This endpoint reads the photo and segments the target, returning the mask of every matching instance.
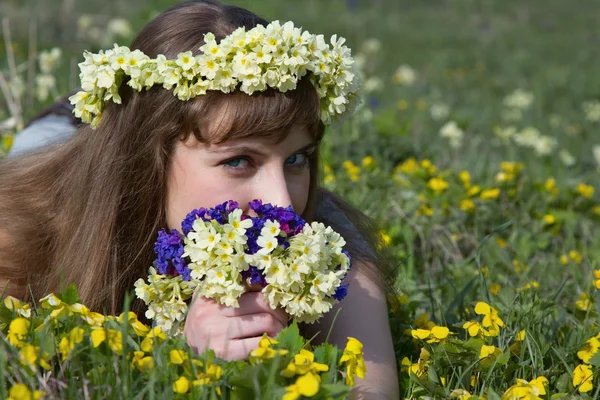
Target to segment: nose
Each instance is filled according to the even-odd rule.
[[[276,167],[271,169],[265,170],[265,173],[255,187],[254,193],[254,198],[263,200],[263,204],[270,203],[270,204],[282,207],[293,206],[292,201],[292,197],[288,187],[288,183],[283,168]]]

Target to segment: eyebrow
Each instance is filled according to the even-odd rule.
[[[254,147],[246,145],[241,145],[237,146],[233,146],[223,147],[209,151],[216,154],[229,153],[235,153],[254,154],[260,156],[267,156],[268,154]],[[293,154],[304,152],[310,150],[312,150],[318,146],[318,142],[313,141],[308,144],[295,151]]]

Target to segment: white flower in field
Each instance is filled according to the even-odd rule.
[[[403,85],[409,86],[415,83],[417,77],[415,72],[409,65],[403,64],[398,68],[393,76],[393,81],[398,84]]]
[[[596,100],[592,101],[586,102],[583,105],[583,109],[586,115],[586,119],[589,121],[594,122],[599,122],[600,120],[600,101]]]
[[[378,53],[381,49],[382,45],[380,40],[376,38],[371,38],[364,41],[360,49],[361,52],[367,55],[370,55]]]
[[[433,119],[437,121],[443,120],[443,119],[447,118],[450,112],[449,106],[447,104],[441,103],[438,102],[431,105],[430,110],[430,114]]]
[[[568,150],[564,149],[559,152],[558,156],[561,161],[566,167],[570,167],[576,164],[576,160],[575,158]]]
[[[382,90],[383,88],[383,84],[382,80],[378,77],[370,77],[365,81],[364,85],[364,89],[366,93],[369,93]]]
[[[595,161],[600,168],[600,145],[595,145],[592,150],[593,156]]]
[[[527,147],[533,148],[536,142],[540,139],[541,135],[538,129],[530,126],[524,129],[520,132],[513,135],[513,138],[516,143],[522,146]]]
[[[11,130],[15,128],[17,124],[16,119],[13,117],[11,117],[3,121],[0,121],[0,132],[7,131]]]
[[[92,25],[93,23],[93,17],[87,14],[83,14],[78,18],[77,23],[78,30],[81,32],[88,30]]]
[[[39,101],[44,101],[48,98],[50,91],[55,89],[56,85],[56,78],[52,75],[47,74],[43,74],[37,76],[35,80],[36,92],[36,96]]]
[[[38,56],[38,62],[40,70],[43,74],[48,74],[52,72],[56,67],[60,61],[62,54],[62,50],[56,47],[48,51],[45,50],[40,52]]]
[[[504,142],[507,143],[517,134],[517,130],[516,127],[512,126],[501,128],[503,127],[495,127],[494,130],[495,135],[499,138]]]
[[[464,132],[460,128],[455,121],[448,121],[440,130],[440,136],[449,139],[451,147],[456,148],[460,147],[464,136]]]
[[[354,58],[355,64],[359,70],[362,70],[364,67],[367,61],[367,57],[364,55],[360,53],[358,53]]]
[[[505,97],[503,102],[506,107],[511,108],[523,110],[529,108],[534,98],[533,94],[521,89],[517,89],[511,94]]]
[[[533,145],[533,147],[536,153],[541,156],[549,155],[554,149],[557,143],[555,139],[551,137],[542,135],[538,139]]]
[[[112,36],[119,36],[124,38],[128,38],[132,35],[133,31],[128,21],[122,18],[117,18],[110,20],[107,26],[107,33]]]

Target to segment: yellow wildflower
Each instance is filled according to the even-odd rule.
[[[450,393],[449,397],[454,399],[463,400],[469,400],[472,396],[469,392],[464,389],[455,389]]]
[[[379,237],[382,243],[385,247],[389,246],[391,244],[392,240],[391,236],[384,230],[380,230],[379,233]]]
[[[184,362],[188,360],[188,357],[186,353],[182,350],[176,349],[174,349],[169,352],[170,364],[180,365],[184,363]]]
[[[502,238],[496,238],[496,242],[499,247],[502,248],[506,248],[507,246],[507,241]]]
[[[411,157],[403,162],[403,163],[395,167],[394,172],[404,173],[409,175],[414,173],[415,172],[419,169],[419,165],[416,159]]]
[[[581,254],[577,251],[575,250],[571,250],[569,253],[569,258],[575,262],[575,263],[579,264],[582,262],[582,258]]]
[[[69,334],[64,336],[59,343],[59,351],[61,354],[63,362],[67,358],[76,345],[82,342],[84,337],[85,331],[84,329],[78,327],[74,327],[69,333]]]
[[[353,163],[353,162],[349,160],[345,160],[347,161],[344,161],[343,166],[351,180],[354,182],[358,181],[360,173],[360,168]]]
[[[556,182],[554,178],[548,178],[545,183],[544,186],[546,191],[553,195],[553,196],[558,194],[559,193],[559,189],[556,186]]]
[[[482,191],[479,197],[483,200],[494,199],[498,199],[498,198],[500,194],[500,189],[498,188],[493,188],[495,189],[490,189]]]
[[[432,216],[434,212],[432,208],[425,204],[422,204],[420,208],[417,210],[416,214],[422,216]]]
[[[594,273],[594,284],[597,289],[600,289],[600,270],[594,270],[593,275]]]
[[[560,256],[560,260],[561,264],[566,265],[569,263],[569,259],[568,259],[567,255],[564,255],[564,254]]]
[[[143,337],[147,335],[150,331],[150,327],[144,324],[138,320],[137,316],[133,311],[129,311],[127,316],[128,324],[133,328],[135,332],[138,336]],[[118,321],[122,324],[124,323],[124,313],[121,313],[118,317]]]
[[[286,377],[292,377],[295,375],[303,375],[309,373],[313,373],[317,374],[321,372],[326,372],[330,368],[325,364],[314,362],[314,354],[308,350],[302,349],[299,354],[295,354],[293,361],[289,363],[286,367],[282,372],[282,375]]]
[[[574,369],[573,374],[573,380],[572,382],[573,386],[579,390],[579,392],[584,393],[593,390],[593,373],[589,365],[580,364]]]
[[[9,330],[7,336],[9,340],[10,344],[16,347],[21,347],[24,343],[23,341],[29,330],[30,325],[30,321],[22,317],[18,317],[11,321],[9,326]]]
[[[496,296],[497,296],[501,289],[501,285],[497,283],[493,283],[489,288],[490,293],[491,293]]]
[[[151,370],[155,365],[154,361],[152,356],[146,356],[143,351],[134,351],[133,358],[131,363],[132,367],[137,368],[139,371],[144,372]]]
[[[464,323],[462,327],[466,330],[471,337],[482,337],[482,335],[488,336],[488,333],[485,329],[479,322],[475,321],[469,321]]]
[[[276,350],[271,348],[271,345],[278,344],[278,341],[268,337],[266,333],[264,333],[259,343],[258,348],[251,351],[249,358],[250,363],[254,363],[261,362],[265,360],[275,358],[278,354],[283,355],[287,354],[287,350]]]
[[[427,313],[423,313],[421,314],[415,318],[414,323],[418,328],[426,329],[429,330],[436,325],[435,323],[429,320],[429,316]]]
[[[140,345],[141,350],[145,351],[147,353],[151,353],[155,343],[155,339],[159,343],[167,339],[167,337],[160,327],[155,327],[145,336]]]
[[[479,315],[485,315],[482,321],[482,325],[488,330],[490,336],[498,336],[500,329],[504,324],[502,320],[497,313],[496,309],[484,302],[478,302],[475,307],[475,313]]]
[[[600,340],[594,336],[587,340],[582,347],[578,350],[577,355],[584,363],[589,363],[591,358],[600,348]]]
[[[556,221],[555,217],[554,216],[550,214],[547,214],[543,216],[543,221],[548,225],[553,225]]]
[[[459,173],[459,178],[463,184],[463,185],[466,191],[467,190],[471,187],[471,177],[469,172],[465,170],[464,170]]]
[[[286,388],[286,392],[283,397],[283,400],[296,400],[302,396],[309,397],[313,397],[318,393],[320,384],[320,378],[317,374],[309,373],[298,377],[295,383],[287,387]]]
[[[48,362],[50,359],[50,355],[45,351],[40,357],[40,347],[36,346],[26,343],[21,347],[19,357],[22,364],[30,367],[35,368],[39,365],[43,368],[47,370],[52,369]]]
[[[576,189],[577,193],[584,197],[588,199],[592,197],[594,193],[594,189],[592,186],[583,184],[584,183],[579,183]]]
[[[375,161],[373,157],[369,155],[369,156],[364,157],[362,161],[362,166],[366,168],[369,168],[375,166]]]
[[[16,384],[12,386],[9,392],[9,396],[7,400],[38,400],[42,398],[45,394],[45,392],[37,390],[32,392],[25,384],[20,383],[16,383]]]
[[[431,178],[428,183],[428,187],[433,190],[436,194],[440,194],[441,193],[449,188],[449,185],[444,179],[440,178]]]
[[[346,376],[345,381],[347,385],[354,386],[355,381],[354,376],[357,376],[364,379],[366,370],[363,357],[362,343],[353,337],[348,337],[348,341],[346,347],[340,360],[340,364],[346,364]]]
[[[87,307],[80,303],[76,303],[72,305],[71,304],[70,309],[75,313],[81,315],[82,319],[84,319],[90,326],[94,326],[101,327],[106,319],[104,315],[95,312],[91,312]]]
[[[185,376],[180,376],[173,384],[173,390],[175,393],[184,394],[188,392],[190,386],[190,382],[189,381]]]
[[[477,196],[481,191],[480,187],[476,185],[472,186],[467,192],[467,196],[472,197]]]
[[[523,163],[517,162],[502,162],[500,166],[501,170],[507,173],[512,174],[517,174],[523,169],[524,165]]]
[[[591,297],[586,293],[584,292],[580,294],[580,300],[576,301],[575,304],[577,308],[583,311],[588,311],[592,309],[593,305],[593,301]]]
[[[482,345],[480,350],[479,359],[481,360],[487,358],[492,359],[496,359],[502,352],[500,349],[492,345],[493,346]]]
[[[464,199],[459,202],[459,208],[464,211],[468,213],[469,212],[471,212],[475,210],[475,204],[472,200],[468,199]]]
[[[210,360],[206,362],[205,370],[199,373],[197,377],[198,379],[193,381],[192,384],[196,386],[206,385],[214,382],[220,379],[223,373],[223,369],[220,365],[212,363]]]
[[[31,318],[31,311],[28,303],[23,303],[19,300],[11,296],[6,296],[4,300],[4,305],[10,310],[23,317],[27,318]]]
[[[600,215],[600,206],[597,205],[592,207],[592,213],[595,215]]]
[[[539,283],[536,281],[531,281],[526,284],[516,289],[516,291],[522,291],[530,289],[538,289],[539,287]]]
[[[93,347],[97,347],[104,342],[107,341],[109,346],[114,353],[118,355],[122,354],[123,348],[123,340],[121,331],[113,329],[96,329],[91,332],[91,336]],[[147,350],[141,349],[145,351]]]
[[[59,318],[63,316],[72,316],[73,312],[70,305],[64,302],[52,293],[44,297],[40,301],[42,308],[47,309],[51,309],[53,310],[49,316],[54,319]]]
[[[528,265],[526,264],[521,264],[517,259],[513,260],[513,266],[516,273],[520,273],[522,271],[526,271],[528,267]]]
[[[430,160],[426,159],[425,159],[420,162],[420,166],[427,171],[429,175],[433,175],[437,172],[437,168],[432,164]]]
[[[545,388],[549,383],[545,377],[541,376],[529,382],[522,379],[516,379],[517,383],[509,388],[502,396],[502,400],[524,399],[533,400],[542,400],[542,397],[538,397],[541,395],[546,395],[546,390]]]
[[[516,341],[524,341],[524,340],[526,336],[526,332],[525,330],[520,330],[515,338]]]

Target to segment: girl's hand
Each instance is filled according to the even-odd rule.
[[[257,348],[263,333],[271,337],[276,336],[287,324],[288,318],[286,313],[281,309],[272,310],[261,292],[257,291],[251,291],[243,294],[239,299],[240,308],[231,308],[218,304],[215,300],[205,298],[201,296],[194,296],[185,321],[184,334],[188,343],[196,353],[201,353],[208,349],[214,350],[217,357],[229,360],[240,360],[247,359],[251,351]]]

